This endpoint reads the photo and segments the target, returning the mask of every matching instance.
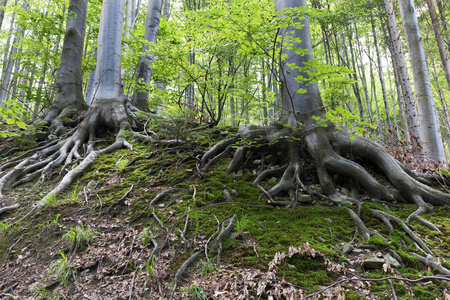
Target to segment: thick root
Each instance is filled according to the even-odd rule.
[[[86,116],[72,136],[55,143],[51,143],[29,157],[21,160],[14,160],[12,169],[0,178],[0,201],[2,198],[2,192],[7,188],[11,186],[29,181],[40,176],[40,180],[44,181],[51,177],[55,169],[62,167],[61,173],[65,174],[60,183],[40,201],[36,204],[32,210],[21,219],[21,221],[34,215],[39,212],[53,199],[64,191],[73,181],[84,173],[95,161],[98,156],[104,154],[112,152],[124,147],[131,149],[133,147],[127,141],[122,132],[131,130],[131,126],[127,118],[132,114],[126,104],[119,101],[114,101],[91,107],[86,114]],[[108,147],[100,150],[94,150],[94,146],[96,137],[105,133],[110,134],[109,131],[117,133],[116,138],[114,143]],[[76,167],[68,171],[66,167],[76,160],[81,162]],[[86,145],[86,150],[83,158],[79,151],[82,145]],[[103,132],[106,128],[109,132]]]

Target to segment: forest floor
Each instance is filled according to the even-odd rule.
[[[359,215],[366,225],[381,234],[366,240],[360,236],[355,237],[355,226],[347,207],[339,207],[321,200],[305,196],[305,203],[293,210],[268,204],[266,200],[257,201],[261,191],[251,183],[256,177],[255,169],[228,175],[224,171],[231,158],[226,158],[200,176],[196,164],[200,155],[217,142],[236,132],[236,128],[219,128],[195,131],[181,125],[172,130],[162,124],[160,138],[179,137],[185,142],[177,146],[152,144],[132,139],[133,151],[124,149],[98,158],[97,162],[64,194],[53,199],[48,207],[38,215],[19,223],[13,223],[31,209],[32,205],[50,191],[60,179],[57,173],[50,181],[42,183],[36,180],[4,192],[6,204],[20,203],[20,208],[0,215],[0,298],[15,299],[301,299],[450,299],[449,281],[432,278],[439,277],[438,269],[430,269],[409,253],[414,252],[424,255],[400,227],[389,233],[389,228],[370,214],[369,209],[374,208],[386,211],[404,220],[416,208],[412,205],[392,205],[364,202]],[[444,267],[450,268],[450,217],[447,208],[436,208],[435,213],[423,216],[441,229],[440,234],[413,221],[407,225],[423,239]],[[237,219],[233,231],[217,248],[204,247],[221,229],[221,223],[235,215]],[[16,155],[33,147],[29,139],[0,139],[2,149],[17,147]],[[177,271],[195,252],[199,256],[187,269],[183,277],[177,277]],[[267,188],[277,182],[275,178],[265,183]],[[104,140],[98,146],[106,146],[112,141]],[[314,189],[314,179],[307,185]],[[162,198],[161,192],[171,190]]]

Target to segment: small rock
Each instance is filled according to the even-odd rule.
[[[319,237],[317,239],[323,242],[327,241],[321,236],[317,236]]]
[[[375,269],[380,269],[382,268],[384,263],[385,263],[385,260],[386,259],[377,257],[375,254],[371,253],[370,253],[366,255],[365,254],[363,266],[364,268]]]
[[[312,202],[312,198],[311,195],[303,194],[304,195],[299,195],[298,200],[298,202],[303,203],[308,203]]]
[[[239,194],[235,189],[231,189],[231,195],[235,197],[238,197],[239,195]]]
[[[353,245],[352,245],[349,243],[344,243],[342,247],[342,251],[344,254],[348,254],[348,253],[352,252],[353,248],[354,249]]]
[[[401,267],[400,263],[393,257],[388,253],[389,254],[384,255],[385,262],[390,264],[393,267],[397,268]]]
[[[331,223],[334,221],[330,218],[325,218],[326,221],[330,223]]]
[[[233,179],[235,180],[239,180],[242,179],[243,175],[242,170],[239,170],[238,172],[233,175]]]
[[[254,165],[260,165],[261,164],[261,160],[259,159],[255,160],[252,162]]]

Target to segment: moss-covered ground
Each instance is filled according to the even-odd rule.
[[[420,252],[410,238],[398,227],[392,232],[369,212],[371,208],[388,211],[404,220],[416,208],[412,205],[390,206],[374,203],[363,203],[360,217],[369,228],[378,231],[384,238],[373,236],[368,242],[359,237],[354,240],[355,225],[346,208],[319,201],[294,209],[270,206],[264,200],[258,201],[260,190],[252,184],[256,176],[253,172],[244,172],[241,176],[225,174],[225,169],[231,158],[226,158],[202,175],[197,172],[198,157],[213,144],[235,132],[236,128],[217,128],[190,133],[182,132],[185,142],[177,146],[164,146],[133,140],[133,150],[122,150],[103,156],[61,196],[57,197],[43,212],[29,220],[10,226],[59,181],[58,175],[44,183],[36,181],[19,186],[6,193],[5,200],[10,203],[17,201],[21,204],[20,209],[0,216],[0,297],[23,299],[27,298],[108,299],[166,299],[171,294],[175,299],[192,297],[192,283],[212,299],[220,299],[208,277],[208,272],[224,274],[222,280],[231,280],[248,269],[265,274],[276,252],[288,252],[289,247],[300,247],[307,243],[321,255],[315,257],[297,254],[284,260],[277,269],[276,280],[288,282],[305,294],[311,294],[346,276],[360,276],[366,278],[379,278],[395,276],[413,279],[428,275],[437,275],[437,270],[428,269],[408,252]],[[187,284],[174,292],[170,289],[175,272],[190,255],[204,246],[207,240],[216,234],[219,223],[235,214],[237,218],[234,234],[225,240],[217,263],[218,250],[211,249],[199,264],[189,269],[190,273],[186,275]],[[440,259],[444,267],[450,268],[450,219],[447,208],[436,208],[435,213],[423,216],[439,227],[443,233],[435,232],[415,222],[408,224],[427,244]],[[401,267],[393,267],[387,274],[381,269],[366,269],[353,263],[356,257],[343,252],[342,247],[345,243],[375,252],[394,251],[401,260]],[[393,280],[392,284],[398,299],[442,299],[449,283],[439,279],[415,283]],[[385,280],[358,285],[354,283],[342,286],[347,299],[391,299],[390,282]],[[63,237],[71,229],[81,224],[96,233],[87,243],[87,248],[74,250],[69,241]],[[50,265],[65,255],[73,275],[65,286],[54,271],[49,271]],[[145,244],[141,234],[148,227],[156,243],[166,246],[157,255],[155,260],[150,259],[153,243]],[[178,192],[168,195],[152,209],[150,203],[158,194],[170,188],[180,188]],[[343,266],[350,274],[328,270],[324,258]],[[233,196],[234,204],[225,199],[224,188]],[[111,206],[129,191],[128,196],[116,205]],[[181,240],[179,232],[184,230],[186,240]],[[165,227],[163,227],[152,215],[153,211]],[[249,295],[256,296],[257,290],[255,286]],[[160,138],[171,137],[169,131]]]

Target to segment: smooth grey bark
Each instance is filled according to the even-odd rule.
[[[163,17],[165,17],[168,21],[170,17],[171,2],[170,0],[164,0],[163,13]]]
[[[411,147],[410,143],[411,139],[410,132],[411,132],[405,110],[405,106],[402,95],[402,91],[399,77],[398,73],[398,69],[396,65],[392,43],[387,34],[386,29],[382,21],[381,23],[382,29],[385,36],[386,43],[391,54],[390,56],[391,58],[394,76],[395,84],[397,92],[398,105],[403,127],[403,132],[405,136],[405,140],[407,143],[407,147],[409,148]]]
[[[9,54],[9,59],[4,61],[8,61],[3,71],[2,78],[2,84],[0,88],[0,106],[3,106],[6,98],[7,100],[8,87],[10,83],[12,70],[16,60],[14,57],[18,50],[17,45],[19,45],[20,40],[23,35],[23,30],[18,26],[16,30],[15,36]],[[28,8],[28,2],[24,1],[22,5],[22,9],[26,11]],[[5,52],[5,57],[6,59],[7,52]],[[13,19],[11,22],[13,25]]]
[[[408,116],[409,126],[411,134],[415,136],[422,145],[420,131],[419,119],[418,117],[417,110],[413,94],[410,80],[408,75],[405,58],[404,59],[403,49],[400,32],[398,28],[393,6],[392,1],[390,0],[384,0],[387,19],[387,24],[390,40],[392,44],[392,50],[399,81],[402,88],[402,92],[406,109],[406,115]]]
[[[64,41],[62,51],[60,67],[55,88],[56,91],[54,105],[62,107],[69,105],[83,107],[84,99],[82,87],[82,75],[81,68],[83,56],[87,14],[88,0],[71,0],[69,4],[68,12],[76,15],[67,20]]]
[[[390,115],[389,106],[388,102],[386,89],[385,85],[383,68],[381,60],[381,57],[379,49],[376,35],[375,26],[373,20],[372,21],[372,31],[374,40],[374,44],[376,52],[378,67],[378,73],[380,81],[382,92],[385,110],[386,118],[387,123],[389,127],[390,130],[392,126]]]
[[[365,72],[364,64],[362,54],[363,53],[361,45],[359,38],[358,31],[357,27],[355,22],[355,32],[356,38],[359,54],[360,74],[361,72],[360,77],[362,81],[363,88],[366,101],[367,111],[369,118],[370,123],[373,123],[373,119],[372,110],[370,104],[370,100],[367,86],[367,82]]]
[[[92,70],[89,75],[88,83],[87,83],[85,100],[86,104],[90,106],[94,97],[95,91],[95,87],[96,80],[95,76],[96,74],[96,70]],[[93,55],[96,60],[97,58],[97,49],[95,49]]]
[[[121,53],[122,31],[124,7],[124,1],[104,0],[102,9],[101,16],[98,40],[97,54],[98,56],[96,68],[96,82],[97,90],[93,102],[97,104],[104,102],[116,101],[125,102],[125,97],[121,81]]]
[[[4,17],[5,12],[4,8],[0,8],[0,29],[1,29]],[[7,3],[7,0],[1,0],[0,3],[0,7],[6,7]]]
[[[442,25],[443,31],[447,32],[448,30],[448,24],[444,14],[444,8],[441,0],[436,0],[437,4],[441,21]],[[449,50],[450,52],[450,37],[446,32],[445,37],[446,43]]]
[[[148,44],[144,44],[142,50],[143,54],[140,59],[138,70],[138,74],[136,78],[136,87],[132,97],[132,104],[141,110],[149,111],[148,102],[147,104],[149,92],[147,85],[150,84],[152,69],[152,64],[154,60],[154,52],[148,54],[149,48]],[[145,30],[144,39],[149,43],[156,44],[161,15],[162,4],[162,0],[149,0],[147,15],[145,25]]]
[[[435,62],[433,52],[430,46],[428,36],[427,37],[427,43],[429,54],[430,59],[432,64],[433,75],[436,82],[440,101],[441,103],[442,114],[444,119],[445,128],[447,129],[447,138],[448,140],[448,135],[450,135],[450,124],[447,106],[439,80],[438,72],[437,71]]]
[[[427,64],[421,37],[420,30],[414,6],[413,0],[399,0],[400,11],[402,16],[402,20],[410,57],[417,100],[417,104],[419,115],[421,139],[425,153],[431,160],[445,162],[445,156],[436,109],[432,93]]]
[[[429,12],[433,27],[435,37],[442,63],[442,67],[447,81],[448,86],[450,89],[450,65],[448,56],[447,51],[445,47],[444,40],[442,36],[442,32],[440,27],[438,17],[434,5],[433,0],[427,0],[427,4],[429,9]]]
[[[352,67],[353,71],[354,71],[353,78],[355,82],[352,86],[355,95],[357,99],[358,107],[360,118],[360,119],[363,123],[365,121],[364,112],[364,108],[362,102],[359,85],[358,80],[357,72],[356,68],[355,57],[353,49],[353,45],[351,37],[350,36],[349,41],[350,51]]]
[[[312,48],[309,25],[309,20],[306,15],[302,20],[294,19],[295,23],[301,22],[303,26],[301,29],[296,29],[292,26],[281,29],[279,34],[282,36],[283,41],[290,37],[299,39],[301,43],[288,41],[293,44],[293,48],[307,49],[309,53],[303,56],[297,55],[292,49],[283,48],[280,55],[286,55],[287,59],[281,60],[280,65],[281,92],[282,106],[284,113],[283,122],[292,126],[299,126],[295,121],[309,120],[312,115],[323,116],[324,109],[320,95],[317,82],[308,80],[309,76],[304,72],[300,72],[297,68],[291,69],[287,64],[293,64],[297,67],[301,68],[305,67],[305,62],[313,60]],[[306,0],[275,0],[275,8],[279,13],[282,9],[294,7],[306,6]],[[306,82],[299,82],[296,80],[300,75],[307,80]],[[305,92],[299,93],[300,90],[305,90]]]

